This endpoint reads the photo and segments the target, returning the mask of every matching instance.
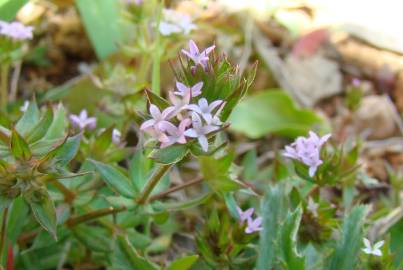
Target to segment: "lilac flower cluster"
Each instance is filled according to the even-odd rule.
[[[309,137],[298,137],[295,142],[290,145],[285,147],[285,152],[283,156],[300,161],[309,167],[309,176],[313,177],[318,167],[324,162],[320,158],[320,150],[322,145],[330,138],[331,134],[328,134],[320,138],[317,134],[311,131],[309,133]]]
[[[161,111],[156,105],[150,103],[149,111],[152,118],[146,121],[141,125],[140,129],[150,135],[156,140],[160,142],[162,148],[175,144],[185,144],[187,141],[186,137],[197,139],[203,151],[208,152],[208,142],[207,135],[219,129],[223,124],[220,119],[220,114],[225,104],[222,100],[216,100],[210,103],[203,97],[198,99],[197,103],[193,104],[191,101],[202,94],[203,82],[199,82],[192,86],[188,86],[180,82],[176,82],[176,91],[169,92],[169,96],[170,106]],[[190,40],[192,54],[188,55],[197,64],[199,64],[206,68],[208,59],[206,51],[214,49],[214,45],[200,54],[196,44]],[[179,123],[176,126],[175,122]],[[204,55],[202,58],[200,55]]]
[[[193,40],[189,40],[189,52],[184,49],[182,49],[182,53],[192,60],[194,64],[192,67],[193,71],[195,69],[197,65],[199,65],[205,70],[207,70],[207,64],[209,59],[208,56],[214,49],[216,45],[213,45],[207,48],[201,52],[200,51],[198,47]]]
[[[0,21],[0,35],[3,35],[8,37],[12,39],[12,40],[19,41],[23,40],[32,39],[33,37],[33,27],[31,26],[26,26],[21,23],[16,21],[14,22],[9,23],[4,21]]]
[[[245,229],[245,233],[250,234],[254,233],[255,232],[261,231],[263,230],[262,223],[263,220],[262,217],[257,217],[257,218],[253,220],[252,217],[252,216],[254,212],[254,208],[250,208],[244,211],[241,208],[237,207],[237,210],[240,220],[241,223],[247,222],[247,225]]]
[[[86,110],[82,110],[79,115],[77,115],[71,114],[69,117],[71,124],[75,127],[81,129],[79,130],[83,130],[87,128],[90,129],[95,129],[97,119],[94,117],[88,117],[88,114]]]

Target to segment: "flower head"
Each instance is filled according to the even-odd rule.
[[[223,104],[223,100],[218,100],[214,101],[209,104],[208,105],[208,101],[204,98],[202,98],[198,100],[198,105],[194,104],[188,105],[187,107],[188,109],[198,113],[199,114],[203,117],[207,124],[211,124],[213,119],[213,112],[216,108],[222,104]]]
[[[167,36],[176,33],[184,33],[185,35],[189,34],[192,30],[196,29],[196,25],[192,23],[192,20],[190,16],[186,14],[174,11],[175,10],[167,9],[163,10],[164,20],[160,22],[159,29],[160,33],[165,36]]]
[[[203,124],[202,120],[200,117],[197,113],[193,112],[192,115],[192,128],[186,130],[184,134],[188,137],[197,138],[198,141],[203,151],[207,152],[208,150],[208,140],[206,136],[208,134],[212,132],[217,130],[218,128],[217,126],[209,125],[210,124],[204,125]]]
[[[247,227],[245,229],[245,233],[250,234],[255,232],[262,231],[263,230],[262,223],[263,220],[262,217],[257,217],[254,221],[252,218],[248,218],[247,221]]]
[[[215,46],[216,45],[213,45],[200,52],[199,49],[193,40],[189,40],[189,51],[182,49],[182,53],[184,54],[190,59],[194,62],[195,66],[200,65],[202,66],[205,71],[207,68],[207,63],[209,59],[208,56],[209,52],[210,53],[214,50]]]
[[[252,217],[254,210],[254,208],[250,208],[244,211],[239,207],[237,207],[237,211],[241,222],[242,224],[245,220],[246,221]]]
[[[162,141],[161,148],[164,148],[173,144],[177,143],[182,144],[186,144],[185,131],[187,127],[190,123],[190,119],[185,119],[180,122],[180,123],[178,127],[169,122],[165,122],[161,124],[161,130],[167,133],[167,140],[163,142]]]
[[[169,92],[169,99],[173,106],[169,107],[172,110],[170,116],[175,115],[180,116],[177,118],[181,119],[183,118],[180,114],[183,110],[187,109],[187,107],[189,104],[191,97],[190,92],[186,92],[184,96],[180,97],[176,96],[173,92]]]
[[[83,130],[88,127],[89,129],[93,129],[96,127],[96,123],[97,119],[94,117],[88,117],[87,111],[85,109],[81,111],[79,115],[70,114],[69,118],[73,126],[78,128],[81,130]]]
[[[383,246],[384,242],[383,240],[376,243],[375,243],[372,247],[370,242],[367,238],[363,238],[363,243],[364,241],[365,248],[361,249],[367,254],[371,254],[377,256],[382,256],[382,251],[379,249]]]
[[[310,131],[308,138],[302,137],[298,137],[295,142],[290,145],[285,147],[285,152],[283,156],[293,159],[298,160],[308,166],[309,166],[309,175],[312,177],[315,173],[317,169],[323,162],[320,158],[320,149],[323,144],[330,138],[331,134],[328,134],[322,137],[318,137],[314,132]]]
[[[31,26],[26,26],[21,23],[16,21],[14,22],[9,23],[4,21],[0,21],[0,35],[3,35],[8,37],[16,41],[31,39],[33,38],[33,27]]]
[[[161,112],[159,108],[155,105],[154,104],[150,104],[149,111],[152,117],[152,119],[150,119],[144,122],[140,127],[140,129],[146,132],[156,139],[160,141],[161,142],[166,142],[169,140],[168,139],[161,128],[164,124],[165,123],[167,123],[169,118],[171,117],[171,113],[173,112],[175,108],[173,107],[169,107],[164,110]]]
[[[180,82],[176,82],[177,91],[174,92],[174,94],[180,96],[184,97],[189,95],[191,97],[195,97],[200,95],[201,93],[201,89],[203,86],[203,82],[199,82],[194,85],[191,87],[187,86]]]

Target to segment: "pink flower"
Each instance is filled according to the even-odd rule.
[[[172,92],[169,92],[169,99],[173,106],[169,107],[172,110],[170,116],[174,116],[177,115],[180,120],[184,118],[183,116],[179,115],[178,114],[185,110],[189,104],[191,96],[190,97],[190,92],[184,93],[186,94],[182,97],[181,98],[177,96]],[[185,118],[187,116],[186,114]]]
[[[173,107],[169,107],[165,109],[165,110],[161,112],[157,106],[153,104],[150,104],[149,111],[152,117],[152,119],[150,119],[144,122],[140,127],[140,129],[146,132],[161,142],[166,142],[169,140],[163,132],[161,128],[164,124],[165,123],[169,123],[168,119],[172,117],[171,114],[174,110],[174,108]]]
[[[247,223],[247,227],[245,229],[245,233],[250,234],[255,232],[262,231],[263,230],[262,223],[263,220],[262,217],[257,217],[254,221],[252,218],[248,218]]]
[[[94,117],[88,117],[87,111],[85,109],[81,111],[79,115],[70,114],[69,118],[71,122],[74,127],[78,127],[81,130],[83,130],[88,127],[89,129],[93,129],[96,127],[96,123],[97,119]]]
[[[209,125],[203,125],[202,120],[198,114],[193,112],[192,115],[192,128],[186,130],[184,134],[188,137],[197,138],[198,141],[203,151],[207,152],[208,150],[208,140],[206,136],[208,134],[218,129],[218,127],[217,126]]]
[[[207,63],[209,59],[207,55],[214,50],[215,46],[216,45],[211,46],[207,48],[203,51],[199,53],[199,49],[193,40],[189,40],[189,52],[184,49],[182,49],[182,53],[184,54],[190,59],[194,62],[195,66],[200,65],[202,66],[205,71],[207,68]]]
[[[199,82],[194,85],[191,87],[189,87],[180,82],[176,82],[176,86],[178,91],[175,91],[174,94],[183,97],[188,95],[192,98],[193,97],[199,96],[201,93],[201,89],[203,86],[203,82]]]
[[[175,144],[175,143],[184,144],[186,143],[185,132],[185,131],[187,127],[191,123],[190,119],[185,119],[180,122],[180,123],[178,127],[169,122],[165,122],[161,123],[161,130],[162,130],[167,133],[167,140],[162,142],[161,147],[162,148]]]
[[[245,220],[246,221],[252,217],[254,210],[254,208],[250,208],[244,211],[239,207],[237,207],[237,211],[241,222],[242,224]]]
[[[317,169],[323,162],[320,158],[320,149],[323,144],[330,138],[331,134],[328,134],[322,137],[318,137],[314,132],[310,131],[308,138],[302,137],[298,137],[295,142],[290,145],[285,147],[285,152],[283,156],[300,161],[309,167],[309,175],[312,177],[315,173]]]
[[[223,104],[223,100],[217,100],[210,103],[210,106],[205,98],[201,98],[198,102],[198,105],[194,104],[187,105],[187,109],[191,110],[198,113],[203,117],[207,124],[211,124],[212,123],[213,117],[212,113],[219,105]]]
[[[0,21],[0,34],[8,37],[12,39],[17,41],[31,39],[33,38],[33,27],[30,26],[26,26],[21,23],[16,21],[14,22],[9,23],[4,21]]]

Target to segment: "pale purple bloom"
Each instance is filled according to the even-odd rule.
[[[245,233],[250,234],[255,232],[262,231],[263,230],[262,223],[263,220],[262,217],[257,217],[254,221],[252,218],[248,218],[247,223],[247,227],[245,229]]]
[[[174,108],[173,107],[169,107],[164,110],[161,112],[157,106],[153,104],[150,104],[149,111],[152,117],[152,119],[150,119],[144,122],[140,127],[140,129],[146,132],[156,139],[160,141],[161,142],[166,142],[169,140],[168,139],[161,129],[161,127],[164,123],[168,123],[168,119],[171,118],[171,114],[174,110]]]
[[[245,220],[246,221],[252,217],[254,210],[254,208],[250,208],[244,211],[239,207],[237,207],[237,211],[241,222],[242,224]]]
[[[201,89],[203,86],[203,82],[199,82],[194,85],[191,87],[187,86],[184,84],[180,82],[176,82],[177,91],[174,92],[175,95],[181,96],[183,97],[188,95],[191,97],[195,97],[200,95],[201,93]]]
[[[168,139],[168,140],[163,142],[162,141],[161,148],[164,148],[173,144],[177,143],[181,144],[185,144],[187,142],[185,136],[185,132],[186,128],[190,125],[190,119],[185,119],[180,122],[180,123],[178,127],[169,122],[167,122],[161,123],[161,130],[162,130],[167,133],[166,135]]]
[[[159,29],[160,33],[165,36],[172,35],[170,34],[176,33],[180,33],[189,34],[192,30],[196,29],[196,25],[193,24],[190,16],[186,14],[175,11],[171,9],[164,9],[163,14],[164,20],[160,22]]]
[[[186,109],[189,104],[191,96],[190,97],[190,92],[183,96],[184,97],[179,97],[174,94],[173,92],[169,92],[169,99],[173,106],[169,107],[172,111],[170,115],[172,116],[177,115],[180,120],[183,118],[179,113],[185,109]]]
[[[97,119],[94,117],[88,117],[87,111],[85,109],[81,111],[79,115],[70,114],[69,118],[71,122],[74,127],[78,127],[81,130],[83,130],[88,127],[89,129],[93,129],[96,127],[96,123]]]
[[[209,59],[208,54],[214,50],[215,46],[215,45],[209,47],[204,50],[205,51],[200,52],[199,49],[193,40],[189,40],[189,52],[184,49],[182,49],[182,53],[184,54],[190,59],[194,62],[195,66],[200,65],[202,66],[205,71],[207,68],[207,63]]]
[[[207,152],[208,150],[208,140],[206,136],[208,134],[212,132],[217,130],[218,128],[217,126],[209,125],[203,125],[202,120],[198,114],[193,112],[192,115],[192,128],[186,130],[184,134],[188,137],[197,138],[198,141],[203,151]]]
[[[27,100],[25,100],[23,105],[20,107],[20,111],[23,112],[24,112],[28,109],[30,102]]]
[[[3,35],[8,37],[14,40],[19,41],[23,40],[32,39],[33,37],[33,27],[31,26],[26,26],[21,23],[16,21],[9,23],[4,21],[0,21],[0,35]]]
[[[298,137],[295,142],[290,145],[285,147],[285,152],[283,156],[293,159],[298,160],[308,166],[309,166],[309,175],[312,177],[315,173],[317,169],[323,162],[320,158],[320,149],[323,144],[330,138],[331,134],[328,134],[322,137],[318,137],[314,132],[310,131],[308,138],[302,137]]]
[[[370,242],[367,238],[363,238],[363,243],[364,241],[365,248],[361,249],[367,254],[371,254],[377,256],[382,256],[382,251],[379,249],[383,246],[384,242],[383,240],[376,243],[375,243],[372,247]]]
[[[121,133],[118,129],[114,128],[112,132],[112,142],[117,145],[120,143],[121,139]]]
[[[212,114],[215,109],[222,104],[223,104],[223,100],[218,100],[214,101],[209,104],[208,105],[208,101],[204,98],[200,98],[198,102],[198,105],[194,104],[187,105],[187,109],[191,110],[198,113],[199,114],[203,117],[207,124],[211,124],[213,119],[213,115]]]
[[[358,87],[361,85],[361,80],[357,78],[354,78],[352,81],[353,86]]]

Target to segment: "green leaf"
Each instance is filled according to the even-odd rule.
[[[286,266],[286,269],[293,270],[293,269],[304,270],[305,268],[305,259],[298,253],[297,248],[297,234],[301,219],[302,211],[301,207],[298,207],[293,213],[289,213],[284,223],[281,228],[281,234],[280,249],[282,252],[282,258]]]
[[[44,137],[52,123],[53,119],[53,112],[52,108],[48,108],[46,112],[36,125],[27,133],[26,138],[26,139],[28,143],[32,143],[37,141]]]
[[[57,151],[55,158],[60,166],[64,166],[68,164],[76,155],[79,149],[81,138],[81,134],[80,134],[75,135],[75,136],[67,138],[67,139],[64,143]]]
[[[110,126],[110,127],[104,130],[96,139],[93,146],[93,150],[96,157],[100,157],[104,156],[105,153],[107,149],[108,149],[112,142],[112,135],[114,127],[115,126]]]
[[[111,250],[110,240],[111,235],[105,229],[98,227],[83,225],[82,224],[74,227],[73,232],[76,238],[90,249],[94,251],[101,252],[110,252]]]
[[[44,229],[50,233],[55,240],[57,239],[56,232],[56,213],[54,205],[52,200],[47,192],[43,192],[40,201],[33,200],[28,202],[31,208],[31,210],[35,218],[38,222]]]
[[[29,210],[28,206],[23,198],[23,197],[20,196],[14,200],[10,209],[10,210],[7,228],[7,235],[11,242],[15,244],[19,236],[22,231],[26,221],[27,221],[27,215],[29,214]]]
[[[53,121],[46,133],[45,138],[49,140],[54,139],[63,138],[65,135],[65,129],[67,126],[66,116],[66,112],[62,104],[60,103],[54,113]]]
[[[168,202],[160,203],[161,204],[155,203],[154,207],[159,211],[180,211],[186,209],[195,207],[204,203],[209,200],[212,195],[211,193],[207,193],[205,194],[200,196],[194,199],[183,202],[167,203]]]
[[[355,269],[357,262],[357,258],[359,257],[360,247],[362,246],[364,218],[367,210],[366,206],[355,206],[351,211],[344,219],[343,225],[341,233],[341,238],[338,242],[335,252],[330,256],[329,260],[325,269],[328,270]]]
[[[233,155],[230,154],[218,159],[208,156],[199,157],[200,169],[204,178],[206,182],[214,191],[219,192],[228,192],[237,190],[244,187],[244,185],[236,179],[231,170],[231,166],[233,158]]]
[[[176,163],[180,161],[185,157],[188,152],[188,150],[187,146],[182,144],[177,144],[179,145],[173,145],[165,148],[153,150],[150,154],[149,157],[159,163],[166,164],[171,164]]]
[[[95,1],[91,0],[76,0],[75,2],[81,16],[85,28],[97,55],[100,60],[104,59],[118,50],[118,44],[122,41],[121,24],[121,19],[119,15],[119,2],[114,0],[99,0]]]
[[[188,256],[187,256],[177,259],[170,264],[169,267],[166,268],[166,270],[187,270],[198,260],[199,256],[197,255],[190,255]]]
[[[233,218],[238,219],[239,219],[239,215],[237,209],[237,205],[236,201],[232,192],[225,192],[224,195],[224,199],[227,207],[229,211],[229,212]]]
[[[9,21],[13,20],[15,17],[20,8],[28,2],[28,0],[1,0],[0,3],[0,20]]]
[[[391,234],[390,240],[390,248],[393,253],[396,254],[394,260],[394,264],[398,269],[399,265],[403,263],[403,244],[402,246],[403,240],[403,219],[400,220],[400,221],[390,228],[390,236]]]
[[[279,248],[278,238],[281,231],[281,223],[287,213],[285,197],[285,191],[283,185],[278,185],[273,187],[270,187],[263,200],[262,204],[263,226],[263,230],[261,234],[259,245],[259,256],[257,260],[257,270],[277,269],[277,263],[276,261],[281,255]]]
[[[14,157],[18,160],[28,160],[31,158],[32,154],[28,144],[18,133],[14,128],[12,132],[10,144],[11,151]]]
[[[145,258],[139,255],[137,251],[128,240],[125,236],[119,235],[117,239],[117,247],[115,247],[113,257],[112,255],[112,260],[117,269],[122,270],[130,269],[141,270],[156,270],[161,269]]]
[[[27,109],[17,123],[15,127],[15,128],[20,134],[24,135],[34,126],[38,123],[40,117],[40,113],[36,102],[35,99],[32,102],[31,100]]]
[[[4,195],[0,195],[0,211],[2,211],[6,208],[9,207],[13,200],[13,199]]]
[[[233,112],[229,121],[231,124],[230,128],[235,131],[242,133],[253,139],[262,137],[268,134],[276,134],[293,138],[301,135],[305,135],[313,126],[321,123],[321,119],[312,111],[304,109],[300,109],[296,108],[292,100],[285,92],[278,90],[262,91],[257,94],[246,98],[240,102]]]
[[[107,185],[121,195],[130,198],[134,198],[137,192],[136,193],[134,189],[130,183],[130,180],[123,174],[112,166],[111,165],[92,160],[89,161],[94,165],[96,169],[100,174]]]
[[[132,183],[137,189],[138,190],[142,190],[145,184],[146,184],[154,163],[152,160],[147,158],[141,148],[138,148],[133,156],[133,157],[130,163],[129,172],[130,178],[132,182]]]
[[[170,103],[166,100],[153,92],[146,89],[147,90],[144,90],[149,104],[153,104],[155,105],[162,110],[170,106]]]

